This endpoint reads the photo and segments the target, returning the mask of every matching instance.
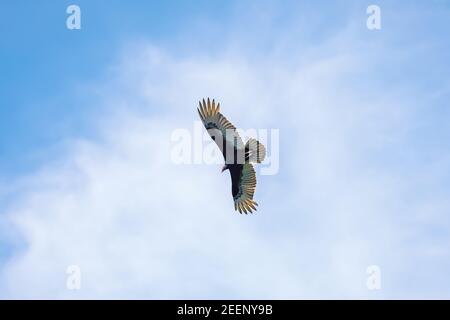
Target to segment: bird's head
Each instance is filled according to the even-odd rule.
[[[228,164],[225,164],[222,168],[221,172],[225,172],[224,171],[229,169],[229,168]]]

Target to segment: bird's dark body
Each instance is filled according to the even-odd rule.
[[[228,167],[230,172],[232,183],[232,195],[235,199],[239,192],[239,188],[242,170],[244,165],[240,164],[229,164]]]
[[[210,122],[205,125],[211,137],[216,143],[221,139],[222,143],[221,151],[224,157],[227,168],[230,172],[232,183],[232,194],[233,198],[238,198],[240,195],[239,188],[243,167],[243,163],[249,160],[245,152],[249,150],[241,149],[237,149],[237,141],[231,142],[228,140],[226,138],[218,128],[217,124]]]

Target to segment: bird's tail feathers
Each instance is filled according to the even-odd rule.
[[[256,163],[260,163],[265,160],[266,153],[266,149],[264,145],[257,140],[253,138],[250,138],[247,142],[245,146],[246,158],[250,162]]]

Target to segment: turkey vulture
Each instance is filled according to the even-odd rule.
[[[216,143],[223,155],[225,163],[221,171],[229,170],[231,176],[232,188],[232,195],[234,200],[235,210],[246,213],[256,211],[257,204],[253,199],[256,183],[256,176],[252,163],[259,163],[264,160],[266,152],[264,145],[255,139],[251,138],[244,145],[242,140],[237,131],[235,126],[228,121],[227,118],[220,113],[220,104],[216,104],[213,98],[212,103],[208,97],[207,102],[199,102],[200,107],[197,109],[201,119],[210,136]]]

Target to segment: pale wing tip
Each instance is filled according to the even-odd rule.
[[[220,111],[220,103],[217,103],[217,106],[214,98],[211,103],[211,97],[205,97],[207,98],[203,98],[199,101],[200,111],[203,117],[203,120],[207,118],[210,118],[216,116]]]
[[[239,201],[240,202],[236,201],[234,202],[235,210],[241,214],[243,213],[247,214],[250,213],[252,214],[256,212],[257,210],[256,206],[259,205],[253,200],[252,199],[250,203],[246,203]]]

